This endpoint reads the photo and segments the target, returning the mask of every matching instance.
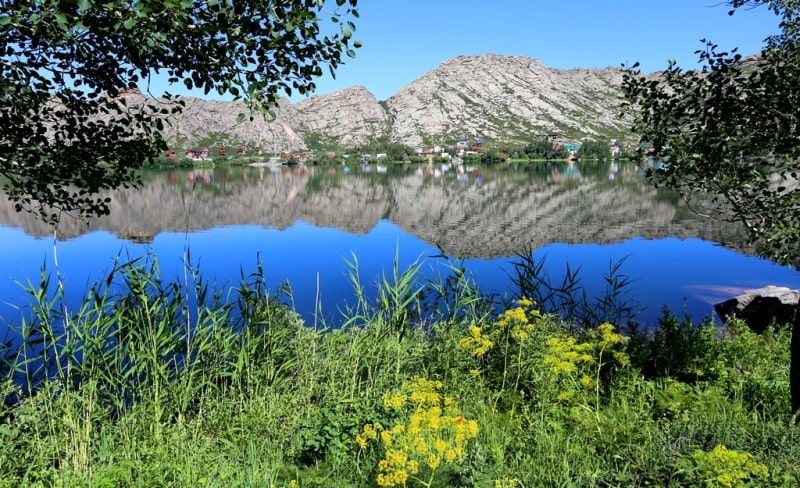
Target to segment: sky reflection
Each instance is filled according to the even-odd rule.
[[[36,239],[15,228],[0,227],[0,316],[10,325],[17,325],[29,299],[17,282],[38,282],[40,269],[46,269],[55,282],[54,250],[70,305],[74,307],[83,297],[93,281],[104,279],[116,264],[147,255],[157,256],[164,279],[183,280],[186,259],[200,269],[208,283],[225,294],[262,263],[269,286],[274,289],[285,281],[291,285],[295,307],[310,325],[314,323],[318,300],[326,322],[334,325],[342,320],[339,310],[352,301],[352,289],[347,279],[348,261],[357,260],[362,283],[372,296],[383,273],[391,274],[392,263],[397,255],[401,271],[418,259],[423,259],[422,273],[431,278],[447,271],[439,250],[404,231],[390,221],[382,220],[371,231],[363,235],[322,228],[300,221],[284,230],[251,225],[221,227],[191,234],[168,232],[158,234],[150,244],[136,244],[118,238],[109,232],[96,231],[54,245],[53,239]],[[741,291],[770,284],[800,288],[800,272],[759,258],[745,255],[697,238],[684,239],[670,238],[652,240],[634,238],[614,244],[549,244],[535,250],[534,259],[545,259],[547,272],[553,282],[560,281],[568,263],[573,270],[581,267],[581,281],[590,297],[602,293],[604,283],[602,278],[612,264],[624,258],[621,272],[634,280],[624,296],[639,305],[638,321],[653,323],[666,305],[675,313],[687,312],[696,321],[712,314],[712,305]],[[485,293],[508,297],[514,292],[509,276],[513,273],[513,258],[464,260],[464,266],[473,274],[478,285]]]

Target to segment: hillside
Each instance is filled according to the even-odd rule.
[[[576,140],[586,137],[622,137],[630,125],[618,117],[621,94],[622,71],[618,69],[591,70],[587,69],[555,70],[545,67],[535,59],[487,54],[482,56],[457,57],[448,61],[402,89],[386,102],[393,119],[391,139],[417,144],[427,138],[435,142],[442,140],[456,140],[461,136],[473,136],[493,140],[529,139],[536,134],[558,134],[565,138]]]
[[[306,99],[294,104],[283,98],[270,119],[258,116],[252,121],[237,122],[237,116],[246,110],[242,103],[214,101],[186,98],[187,108],[181,116],[174,118],[165,133],[171,145],[178,151],[199,144],[215,146],[248,145],[270,151],[296,150],[335,145],[351,147],[380,138],[411,145],[451,144],[461,137],[473,137],[491,141],[530,140],[538,135],[557,134],[561,139],[577,141],[586,138],[626,138],[629,123],[619,116],[622,70],[613,68],[560,70],[545,67],[537,60],[524,57],[486,54],[479,56],[460,56],[449,60],[401,89],[387,100],[379,101],[364,87],[358,86]]]

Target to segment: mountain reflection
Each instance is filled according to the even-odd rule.
[[[639,236],[651,239],[673,236],[681,238],[697,237],[741,250],[746,234],[740,226],[700,218],[691,213],[674,194],[648,186],[635,165],[629,163],[589,162],[581,163],[534,163],[523,167],[491,168],[460,172],[437,165],[421,167],[405,165],[389,166],[384,173],[352,166],[347,173],[343,167],[220,168],[201,170],[144,171],[142,187],[107,193],[112,198],[111,215],[84,222],[65,218],[58,228],[59,239],[67,239],[101,229],[133,242],[148,242],[161,232],[193,232],[234,225],[253,225],[285,229],[300,221],[364,235],[386,218],[404,230],[452,256],[489,259],[512,256],[551,243],[612,243]],[[26,213],[15,213],[13,204],[0,198],[0,225],[17,227],[34,237],[52,236],[53,229]]]

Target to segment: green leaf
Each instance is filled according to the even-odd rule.
[[[67,30],[67,19],[66,15],[62,12],[57,12],[54,17],[55,17],[56,24],[63,30]]]

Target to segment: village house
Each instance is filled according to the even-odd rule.
[[[190,149],[185,151],[185,156],[190,159],[195,160],[199,160],[203,159],[200,152],[197,151],[192,149]]]

